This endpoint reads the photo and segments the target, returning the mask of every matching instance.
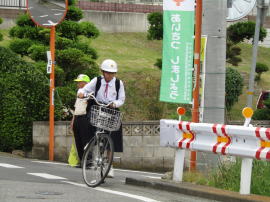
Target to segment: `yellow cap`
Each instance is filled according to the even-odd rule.
[[[245,107],[242,111],[242,115],[246,118],[251,118],[253,114],[253,109],[249,107]]]

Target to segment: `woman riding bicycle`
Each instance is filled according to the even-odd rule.
[[[78,94],[78,97],[82,98],[87,97],[88,93],[93,93],[99,103],[107,104],[111,103],[108,107],[117,109],[123,105],[125,101],[125,92],[123,82],[115,77],[118,70],[117,63],[113,60],[107,59],[102,62],[100,67],[102,72],[102,76],[96,77],[94,78],[86,85],[82,89],[81,93]],[[119,130],[111,132],[111,137],[113,141],[114,145],[114,152],[123,152],[123,146],[122,125]],[[90,111],[91,106],[96,104],[90,100],[89,105],[88,103],[87,111]],[[113,177],[114,174],[112,166],[108,176],[109,177]],[[93,125],[92,132],[95,133],[95,128]]]

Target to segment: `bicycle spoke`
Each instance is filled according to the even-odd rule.
[[[111,166],[113,157],[113,143],[109,135],[107,134],[98,134],[99,136],[94,138],[94,140],[89,144],[84,153],[83,158],[83,176],[84,180],[88,186],[93,187],[97,186],[104,181],[104,179],[107,175]]]

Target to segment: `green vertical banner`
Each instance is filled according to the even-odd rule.
[[[163,0],[163,47],[162,68],[162,72],[160,94],[160,101],[176,103],[185,103],[190,104],[192,101],[192,79],[193,67],[194,45],[194,30],[195,4],[195,0]]]

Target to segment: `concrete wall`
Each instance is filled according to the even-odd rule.
[[[115,163],[116,168],[117,167],[135,169],[140,169],[156,171],[164,171],[172,169],[174,160],[174,153],[175,149],[162,147],[159,146],[159,122],[129,122],[123,124],[123,133],[124,153],[115,153],[115,157],[120,157]],[[72,133],[69,127],[69,122],[58,121],[60,122],[55,122],[55,160],[58,161],[67,162],[72,140]],[[32,157],[40,159],[48,159],[49,126],[47,122],[33,122],[33,140]]]
[[[102,32],[147,32],[148,28],[147,15],[147,13],[133,13],[121,12],[99,11],[84,11],[84,17],[81,21],[90,21],[94,23]]]

